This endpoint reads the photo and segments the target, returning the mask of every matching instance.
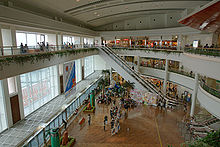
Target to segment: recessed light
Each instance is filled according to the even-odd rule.
[[[79,2],[81,0],[76,0],[76,2]]]
[[[95,16],[97,13],[98,12],[94,12]]]

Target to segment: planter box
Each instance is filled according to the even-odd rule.
[[[94,113],[95,111],[95,107],[91,107],[93,108],[90,110],[86,110],[87,108],[86,106],[83,110],[83,112]]]
[[[67,145],[63,146],[65,145],[60,145],[60,147],[73,147],[74,143],[75,145],[76,139],[74,138],[69,136],[68,138],[69,142],[68,141]],[[62,143],[62,141],[63,137],[60,138],[60,143]]]

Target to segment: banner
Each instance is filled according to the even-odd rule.
[[[76,91],[76,78],[75,65],[75,61],[71,62],[65,63],[63,67],[64,67],[63,73],[64,83],[64,88],[65,96],[68,96],[72,94]]]
[[[157,94],[151,93],[149,92],[136,89],[132,90],[131,89],[130,94],[131,98],[136,101],[140,103],[143,103],[144,101],[145,104],[157,106],[157,98],[158,100]]]

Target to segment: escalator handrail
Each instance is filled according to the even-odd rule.
[[[120,58],[119,58],[117,54],[112,51],[109,47],[104,47],[106,46],[99,48],[101,49],[107,53],[110,57],[114,58],[113,60],[117,62],[117,64],[121,65],[121,67],[125,70],[134,78],[139,82],[146,88],[147,88],[151,93],[153,89],[154,93],[156,93],[161,97],[168,101],[172,101],[165,96],[165,95],[160,92],[156,90],[155,86],[153,85],[149,82],[147,82],[141,77],[140,76],[135,70],[131,69],[131,67],[125,62]],[[116,59],[120,62],[124,64],[122,65],[115,60]],[[123,65],[127,67],[127,69],[123,67]],[[128,69],[131,71],[126,70]]]

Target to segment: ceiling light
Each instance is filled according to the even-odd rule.
[[[94,12],[95,16],[97,13],[98,12]]]
[[[76,2],[79,2],[81,0],[76,0]]]

